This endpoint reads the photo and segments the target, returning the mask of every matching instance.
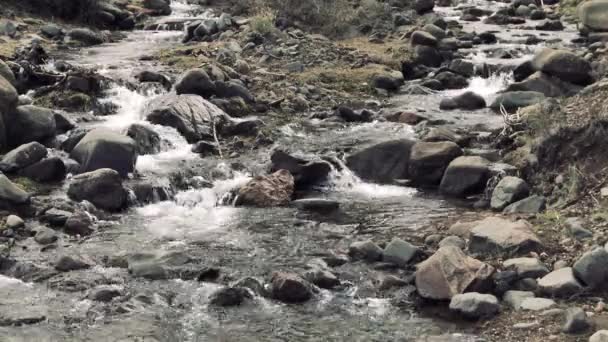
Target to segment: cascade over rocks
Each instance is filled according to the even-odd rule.
[[[94,171],[99,169],[108,168],[117,171],[122,177],[126,177],[134,171],[135,165],[137,158],[136,144],[131,138],[109,130],[108,129],[98,128],[87,133],[71,151],[70,156],[81,164],[80,171],[85,172]]]
[[[347,157],[346,162],[347,166],[360,177],[365,180],[383,183],[389,183],[397,180],[409,178],[409,172],[410,154],[415,142],[411,140],[403,139],[401,140],[395,140],[382,143],[366,148]]]
[[[292,156],[281,150],[276,150],[271,157],[271,161],[270,172],[275,172],[281,170],[286,170],[293,176],[295,184],[295,190],[306,190],[313,186],[322,184],[326,181],[331,169],[331,165],[324,161],[319,160],[313,161],[306,160]]]

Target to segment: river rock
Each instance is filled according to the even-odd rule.
[[[443,99],[440,103],[440,109],[449,110],[460,108],[466,110],[474,110],[484,108],[487,106],[485,100],[482,96],[470,91],[466,92],[453,98]]]
[[[69,30],[68,35],[72,40],[77,41],[81,43],[86,46],[100,45],[104,42],[103,37],[99,34],[89,29],[83,28],[78,28]]]
[[[596,332],[590,337],[589,342],[608,342],[608,330],[600,330]]]
[[[72,178],[68,190],[68,195],[72,200],[79,201],[87,200],[99,208],[111,211],[116,211],[124,208],[127,202],[127,191],[123,188],[121,176],[117,171],[110,169],[104,168],[78,175]]]
[[[57,241],[58,239],[57,233],[52,229],[44,227],[41,227],[36,233],[34,237],[34,240],[38,243],[42,245],[46,245],[51,244]]]
[[[14,147],[35,141],[43,143],[47,140],[54,137],[56,133],[56,125],[53,111],[49,109],[30,105],[16,107],[16,111],[8,113],[5,117],[7,124],[10,123],[10,130],[7,126],[7,137],[8,145]]]
[[[510,204],[527,197],[529,194],[529,187],[525,181],[517,177],[507,176],[502,179],[495,187],[491,198],[491,207],[495,210],[502,210]]]
[[[448,165],[455,159],[463,154],[462,150],[456,143],[447,141],[445,142],[422,142],[415,143],[411,150],[408,172],[410,179],[416,184],[424,186],[435,186],[439,184]]]
[[[565,220],[564,224],[566,228],[571,235],[578,240],[583,240],[588,239],[593,237],[593,232],[585,228],[584,227],[581,218],[575,217],[570,217]]]
[[[416,45],[414,49],[413,60],[415,63],[423,65],[429,67],[438,67],[442,64],[443,58],[439,51],[434,47],[422,45]]]
[[[439,248],[446,246],[454,246],[464,250],[466,246],[466,241],[460,237],[456,236],[448,236],[444,238],[438,243]]]
[[[593,289],[598,289],[603,288],[608,280],[608,260],[608,251],[602,247],[598,247],[583,254],[573,265],[573,271],[576,277],[585,285]]]
[[[30,195],[12,182],[4,175],[0,173],[0,208],[7,209],[3,207],[4,203],[11,205],[19,205],[28,203],[30,199]]]
[[[583,290],[583,287],[576,278],[574,274],[573,269],[569,267],[565,267],[554,271],[541,278],[538,282],[539,287],[542,292],[555,297],[568,297],[576,294]]]
[[[451,196],[459,197],[482,192],[485,188],[489,175],[489,167],[490,163],[486,159],[476,156],[462,156],[453,160],[448,166],[444,174],[440,184],[440,190],[443,194]]]
[[[417,247],[405,241],[398,238],[393,238],[389,244],[385,248],[383,252],[382,259],[385,262],[391,263],[401,267],[405,267],[419,251]]]
[[[248,299],[252,299],[253,297],[247,288],[239,287],[224,287],[212,293],[209,297],[209,302],[211,305],[218,306],[226,307],[233,306],[238,306]]]
[[[58,26],[54,24],[46,24],[42,26],[41,25],[40,30],[41,34],[48,38],[53,39],[62,36],[64,33],[61,27]]]
[[[468,86],[468,81],[465,77],[450,71],[444,71],[437,74],[434,79],[439,81],[443,89],[459,89],[464,88]],[[465,103],[468,99],[463,98],[461,103]],[[473,96],[465,95],[471,97]]]
[[[370,240],[366,240],[364,241],[353,242],[349,247],[348,253],[351,258],[355,260],[365,260],[371,262],[380,261],[383,257],[383,250],[377,244]]]
[[[89,264],[79,258],[70,256],[62,256],[56,261],[55,266],[55,270],[62,272],[68,272],[78,270],[86,269],[91,267]]]
[[[98,285],[87,294],[87,298],[93,301],[104,302],[111,302],[114,298],[119,297],[123,295],[124,290],[121,286],[113,285]]]
[[[557,304],[554,300],[545,298],[536,298],[530,297],[532,298],[527,298],[522,301],[520,308],[527,311],[544,311],[549,309],[557,305]]]
[[[3,78],[15,87],[17,86],[17,82],[14,74],[9,66],[1,59],[0,60],[0,78]],[[0,104],[0,112],[2,107]]]
[[[297,208],[301,210],[322,213],[330,213],[335,211],[339,209],[340,203],[336,201],[327,199],[317,198],[308,198],[304,199],[299,199],[292,202]]]
[[[255,98],[247,88],[243,84],[235,80],[231,80],[226,82],[220,81],[215,81],[216,91],[215,96],[222,98],[239,98],[243,99],[246,103],[255,103]]]
[[[144,0],[143,3],[144,8],[148,9],[153,10],[155,14],[160,15],[170,15],[172,11],[170,5],[170,0]]]
[[[339,279],[332,273],[326,270],[315,268],[304,273],[304,278],[311,283],[321,288],[326,289],[332,289],[340,284]]]
[[[535,298],[534,292],[528,291],[519,291],[511,290],[506,292],[503,296],[503,302],[507,303],[509,306],[515,310],[521,310],[521,304],[528,298]]]
[[[423,14],[432,11],[435,5],[435,1],[433,0],[416,0],[414,3],[414,8],[418,14]]]
[[[217,132],[222,132],[230,123],[230,117],[217,106],[197,95],[179,95],[167,94],[155,98],[146,106],[145,113],[145,117],[152,123],[171,127],[175,128],[190,143],[195,143],[200,140],[207,140],[212,141],[214,138],[214,124]]]
[[[503,212],[509,214],[521,213],[526,214],[536,214],[541,212],[546,209],[546,198],[542,196],[534,195],[524,199],[511,204],[504,209]]]
[[[30,143],[24,144],[8,152],[0,161],[0,171],[9,173],[17,171],[33,164],[43,159],[47,154],[47,150],[44,146],[37,142],[32,142]]]
[[[505,260],[503,263],[504,269],[510,269],[515,271],[520,279],[527,278],[539,278],[544,276],[549,273],[548,269],[540,260],[536,258],[523,257],[521,258],[517,258]]]
[[[128,128],[127,135],[135,141],[136,150],[139,155],[155,154],[161,152],[161,138],[159,134],[149,127],[141,124],[133,124]]]
[[[112,169],[118,172],[122,177],[126,177],[134,171],[135,165],[137,158],[136,144],[131,138],[107,129],[99,128],[91,131],[84,136],[71,152],[69,156],[81,164],[80,172],[86,172],[93,171],[104,168]]]
[[[481,290],[487,287],[491,280],[492,274],[495,272],[493,267],[466,255],[461,249],[453,246],[445,246],[440,248],[429,258],[418,265],[415,275],[416,277],[416,286],[419,294],[425,298],[437,300],[445,300],[450,299],[455,295],[470,291]]]
[[[41,183],[50,182],[60,182],[66,178],[68,170],[63,160],[58,157],[49,157],[41,160],[21,170],[19,174],[26,177]]]
[[[564,26],[560,20],[547,20],[543,22],[542,23],[535,26],[535,29],[545,31],[560,31],[564,30]]]
[[[510,91],[503,93],[499,94],[494,101],[490,104],[490,108],[498,112],[501,110],[501,105],[508,112],[512,112],[520,108],[536,104],[542,102],[545,98],[544,94],[539,92],[531,91]]]
[[[560,50],[545,48],[536,54],[532,61],[535,70],[554,76],[564,81],[580,85],[587,85],[594,81],[591,75],[592,68],[590,62],[578,56],[571,52],[564,50]]]
[[[554,97],[571,96],[579,92],[582,88],[573,84],[563,81],[556,77],[551,76],[542,72],[536,72],[520,82],[514,83],[508,86],[506,90],[507,92],[512,91],[532,91],[541,93],[548,97]]]
[[[77,211],[70,216],[66,221],[64,226],[64,230],[67,234],[84,236],[89,235],[93,232],[93,220],[89,214],[85,212],[81,211]]]
[[[591,328],[591,323],[588,318],[586,312],[581,308],[574,307],[566,310],[565,315],[565,322],[562,328],[562,331],[569,334],[576,334],[581,333]]]
[[[536,72],[533,65],[531,59],[520,64],[513,69],[513,74],[515,82],[521,82]],[[543,75],[547,75],[542,73],[541,73]]]
[[[422,31],[428,32],[429,33],[434,36],[437,40],[441,40],[445,38],[447,35],[445,30],[434,24],[427,24],[422,27]]]
[[[451,300],[449,305],[449,309],[470,319],[488,318],[497,314],[500,310],[500,306],[496,297],[492,295],[473,292],[455,295]]]
[[[283,206],[289,204],[294,191],[294,177],[286,170],[280,170],[270,175],[264,176],[258,176],[254,178],[245,185],[239,189],[236,202],[237,205],[247,205],[261,207],[268,207]]]
[[[407,179],[409,175],[408,171],[411,151],[415,141],[404,139],[400,140],[394,140],[382,143],[366,148],[347,157],[346,162],[347,166],[358,176],[365,180],[383,183],[389,183],[401,179]]]
[[[373,88],[386,90],[389,91],[397,91],[401,86],[404,82],[404,78],[402,73],[398,71],[392,70],[387,70],[380,73],[373,75],[371,81],[371,85]]]
[[[294,177],[295,189],[300,190],[305,190],[310,189],[310,187],[324,183],[329,175],[331,168],[330,164],[324,161],[318,160],[307,160],[293,156],[281,150],[275,150],[271,157],[271,161],[270,172],[275,172],[281,170],[287,170]]]
[[[417,45],[436,46],[438,41],[431,33],[423,31],[417,30],[419,31],[414,31],[410,37],[411,45]]]
[[[216,93],[216,86],[204,69],[192,69],[185,72],[175,84],[175,89],[177,94],[190,94],[199,95],[206,98],[210,97]]]
[[[13,230],[21,228],[25,226],[25,221],[24,223],[23,219],[18,216],[14,215],[9,215],[6,219],[5,226],[10,229],[14,229]]]
[[[587,1],[580,4],[577,9],[577,14],[580,21],[585,27],[592,31],[598,31],[603,32],[608,31],[608,1],[604,0],[590,0],[592,1]]]
[[[272,297],[280,301],[288,303],[301,303],[307,301],[313,297],[313,288],[309,283],[298,275],[293,273],[276,272],[272,274],[271,283],[271,293]]]
[[[470,253],[477,253],[485,255],[496,255],[505,256],[526,254],[532,251],[538,251],[542,246],[541,242],[533,232],[532,227],[527,221],[521,220],[514,222],[497,217],[489,217],[479,222],[471,231],[469,246]]]

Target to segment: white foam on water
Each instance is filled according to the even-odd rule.
[[[144,108],[149,99],[157,94],[142,94],[136,91],[131,90],[124,86],[117,86],[109,90],[109,96],[101,100],[100,102],[108,102],[113,103],[119,106],[117,113],[113,115],[107,116],[103,122],[99,126],[115,130],[124,130],[134,123],[142,122]]]
[[[363,298],[359,299],[353,299],[353,304],[355,307],[351,310],[350,310],[352,314],[365,315],[379,317],[387,315],[390,311],[391,305],[389,299],[381,298]]]
[[[183,191],[177,194],[174,201],[166,201],[153,204],[137,209],[139,214],[146,218],[148,222],[147,227],[154,234],[159,237],[169,239],[180,239],[186,236],[195,236],[219,229],[225,224],[231,221],[241,209],[235,207],[219,205],[220,200],[229,192],[247,183],[252,178],[247,174],[235,172],[232,178],[215,182],[212,188],[194,189]]]
[[[369,183],[362,180],[344,165],[341,171],[333,170],[330,174],[328,181],[329,190],[332,191],[351,194],[363,197],[367,199],[401,197],[405,196],[410,197],[418,191],[416,189],[392,185]]]
[[[465,92],[471,91],[487,99],[490,98],[506,88],[510,84],[513,82],[513,76],[511,72],[506,72],[502,73],[495,73],[486,78],[478,76],[473,77],[469,80],[469,84],[465,89],[450,90],[443,92],[443,94],[450,97],[459,95]]]
[[[27,284],[22,281],[18,279],[1,275],[0,276],[0,287],[4,287],[9,286],[20,284]]]

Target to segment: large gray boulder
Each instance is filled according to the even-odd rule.
[[[30,165],[19,171],[19,175],[29,178],[41,183],[48,182],[58,182],[63,180],[66,178],[68,171],[64,161],[59,157],[50,157],[41,160],[31,165]]]
[[[402,240],[398,238],[393,238],[389,244],[385,248],[383,252],[383,261],[394,264],[401,267],[405,267],[412,259],[418,252],[418,248],[408,242]]]
[[[545,97],[554,97],[571,96],[580,91],[582,87],[563,81],[556,77],[547,74],[543,72],[538,71],[522,81],[509,85],[506,90],[507,92],[516,91],[530,91],[542,93]]]
[[[270,175],[258,176],[254,178],[238,190],[237,198],[235,204],[238,205],[245,205],[261,207],[267,207],[284,206],[290,203],[294,190],[294,178],[287,170],[280,170]]]
[[[127,131],[127,136],[131,137],[135,141],[137,153],[140,155],[155,154],[161,152],[161,139],[160,135],[151,128],[147,126],[140,124],[132,124]]]
[[[573,269],[569,267],[565,267],[554,271],[548,274],[539,280],[538,284],[540,291],[549,295],[557,297],[568,297],[580,293],[583,289],[583,287],[574,275]]]
[[[462,150],[456,143],[447,141],[443,142],[423,142],[418,142],[412,147],[409,164],[409,177],[415,184],[425,186],[435,186],[439,184],[448,165],[455,159],[463,154]]]
[[[176,94],[190,94],[199,95],[203,97],[208,98],[216,93],[217,90],[214,81],[209,76],[205,70],[201,69],[192,69],[185,72],[180,78],[175,85]]]
[[[415,281],[418,292],[422,297],[437,300],[447,300],[458,294],[471,291],[482,290],[491,282],[491,277],[494,272],[493,267],[478,260],[468,256],[458,247],[448,245],[440,248],[429,258],[418,265],[415,275],[416,279]]]
[[[536,54],[532,61],[534,69],[556,77],[564,81],[580,85],[587,85],[594,81],[591,74],[592,70],[590,62],[580,57],[569,51],[546,48]]]
[[[417,45],[436,46],[438,42],[438,39],[430,33],[428,32],[418,30],[413,32],[410,38],[411,44],[412,46]]]
[[[55,137],[56,133],[56,126],[55,117],[53,111],[49,109],[30,105],[16,107],[17,109],[5,115],[5,121],[7,128],[7,142],[9,147],[14,147],[31,142],[35,141],[43,143],[49,139]]]
[[[608,280],[608,251],[602,247],[598,247],[582,255],[573,265],[573,271],[576,277],[589,287],[593,289],[598,289],[605,286],[605,285]]]
[[[497,314],[500,310],[500,306],[496,297],[492,295],[472,292],[456,295],[450,300],[449,309],[470,319],[488,318]]]
[[[529,194],[530,189],[525,181],[517,177],[507,176],[502,179],[497,185],[493,191],[490,204],[493,210],[502,210],[510,204],[527,197]]]
[[[322,160],[307,160],[291,155],[284,151],[276,149],[271,156],[271,161],[270,172],[275,172],[281,170],[287,170],[294,177],[295,187],[296,190],[309,190],[311,187],[319,185],[325,182],[332,168],[331,168],[330,164]]]
[[[123,178],[133,172],[137,158],[136,144],[131,138],[107,129],[99,128],[88,132],[73,149],[70,154],[71,158],[77,161],[81,164],[80,172],[87,172],[105,168],[116,170]]]
[[[114,170],[105,168],[94,171],[81,174],[72,178],[67,193],[72,200],[79,201],[87,200],[99,208],[110,211],[117,211],[126,207],[128,194],[122,183],[122,179],[119,173]]]
[[[485,188],[490,175],[489,168],[490,162],[482,157],[474,156],[462,156],[453,160],[448,166],[444,174],[440,184],[440,190],[443,194],[451,196],[460,197],[482,192]]]
[[[501,110],[501,105],[508,112],[513,112],[520,108],[525,107],[542,102],[545,98],[545,95],[542,93],[534,91],[509,91],[498,95],[489,107],[493,110],[497,112]]]
[[[409,171],[410,153],[415,142],[407,139],[400,139],[381,143],[364,149],[349,156],[346,160],[347,166],[358,176],[365,180],[383,183],[389,183],[396,180],[409,178]]]
[[[283,302],[290,303],[301,303],[307,301],[312,298],[314,294],[312,285],[297,274],[281,272],[275,272],[272,276],[270,290],[272,297]]]
[[[0,208],[6,209],[4,204],[13,205],[17,205],[29,203],[30,195],[11,181],[4,175],[0,173]]]
[[[41,160],[47,156],[47,149],[39,143],[35,142],[32,142],[27,144],[22,145],[17,148],[10,151],[0,160],[0,171],[9,173],[10,172],[15,172],[33,164]]]
[[[508,256],[525,254],[534,251],[538,251],[542,246],[541,242],[532,230],[532,226],[526,220],[521,220],[513,222],[508,220],[497,217],[490,217],[481,221],[472,229],[470,234],[469,251],[473,253],[478,253],[483,255],[500,256]]]
[[[214,126],[218,135],[230,125],[230,117],[222,110],[210,102],[197,95],[176,95],[168,94],[156,98],[149,103],[145,110],[145,115],[148,121],[157,124],[175,128],[190,143],[194,143],[200,140],[212,140],[214,137]]]
[[[506,269],[515,271],[520,279],[527,278],[534,278],[534,279],[542,277],[549,273],[548,269],[539,259],[535,258],[525,257],[520,257],[522,258],[517,258],[505,260],[503,265]]]
[[[608,0],[592,0],[590,1],[583,2],[578,6],[577,11],[578,17],[581,23],[587,28],[592,31],[597,31],[601,32],[608,31]]]

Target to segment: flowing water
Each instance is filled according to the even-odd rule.
[[[246,276],[266,278],[275,270],[303,271],[310,259],[345,250],[352,241],[373,237],[378,240],[389,240],[393,237],[420,238],[426,234],[424,228],[431,220],[461,214],[456,206],[432,194],[425,194],[408,187],[371,184],[362,181],[346,168],[334,170],[327,185],[318,189],[318,195],[341,202],[340,213],[330,217],[318,217],[289,207],[264,209],[235,207],[221,204],[224,196],[232,189],[247,182],[252,175],[233,166],[237,161],[253,172],[262,171],[269,158],[269,150],[256,152],[225,162],[213,158],[203,161],[190,151],[190,145],[173,129],[149,124],[142,117],[146,104],[165,89],[133,89],[127,86],[116,86],[109,90],[107,100],[119,105],[119,112],[89,125],[123,131],[132,123],[149,125],[165,139],[162,153],[138,157],[137,171],[144,177],[169,184],[168,176],[187,165],[201,163],[200,182],[205,183],[205,175],[214,175],[212,185],[178,192],[174,199],[134,208],[118,217],[100,223],[100,231],[84,241],[62,241],[56,250],[42,252],[34,246],[17,253],[17,257],[39,263],[68,251],[100,262],[104,256],[144,253],[160,256],[183,253],[204,266],[220,267],[224,278],[234,280]],[[25,329],[4,327],[0,332],[23,340],[128,341],[152,341],[151,335],[166,341],[410,341],[423,336],[457,331],[463,327],[433,318],[424,317],[413,311],[413,305],[394,307],[389,298],[376,291],[372,282],[380,273],[368,265],[355,263],[334,268],[346,285],[335,291],[322,291],[318,298],[303,305],[285,305],[259,297],[242,307],[219,309],[208,306],[208,295],[219,286],[209,282],[181,280],[144,281],[126,277],[125,269],[97,267],[92,270],[71,272],[73,278],[55,280],[58,285],[95,283],[101,279],[121,287],[133,295],[127,308],[106,308],[83,297],[33,284],[26,284],[11,278],[0,277],[0,287],[14,288],[15,296],[32,302],[34,312],[41,310],[47,318],[46,323]],[[415,137],[413,129],[406,125],[383,122],[347,125],[312,120],[305,124],[293,123],[282,127],[276,145],[303,156],[333,153],[338,160],[346,152],[386,140]],[[164,70],[153,59],[145,58],[164,48],[181,45],[182,30],[156,31],[135,31],[119,42],[86,49],[73,59],[73,63],[96,68],[103,74],[124,84],[144,69]],[[483,124],[489,128],[500,127],[502,118],[488,110],[443,112],[438,110],[440,98],[471,90],[491,101],[497,93],[512,81],[510,73],[497,73],[488,78],[474,77],[467,89],[445,91],[427,95],[400,95],[392,101],[401,109],[419,111],[436,118],[448,119],[457,125]],[[464,30],[470,32],[499,31],[500,47],[520,51],[522,56],[509,61],[491,59],[487,54],[498,45],[477,45],[467,53],[467,58],[477,63],[515,64],[531,56],[539,46],[530,47],[515,42],[517,37],[531,31],[514,28],[506,32],[497,26],[464,22]],[[173,1],[173,14],[160,22],[161,29],[176,26],[168,24],[212,15],[199,7]],[[496,10],[499,4],[482,1],[470,1],[465,4]],[[453,8],[437,8],[438,12],[449,18],[458,18],[459,12]],[[574,36],[573,28],[557,34],[565,42]]]

